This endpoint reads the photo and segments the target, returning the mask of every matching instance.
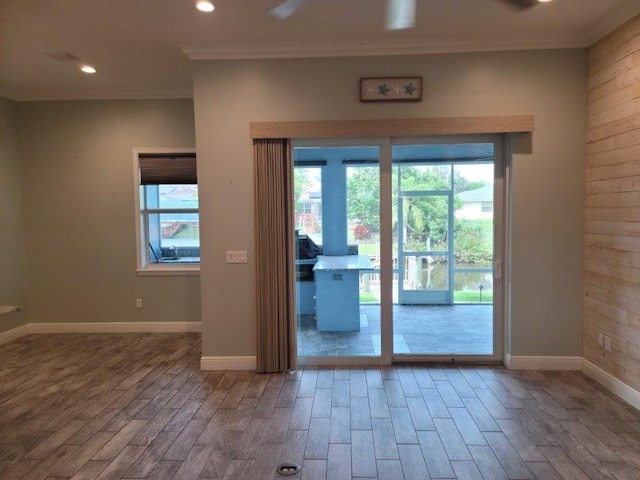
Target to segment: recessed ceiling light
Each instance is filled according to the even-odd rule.
[[[214,6],[210,1],[205,0],[201,0],[196,3],[196,8],[201,11],[204,12],[210,12],[214,11],[215,7]]]
[[[539,4],[540,3],[550,2],[552,0],[538,0]]]
[[[81,71],[88,74],[92,74],[96,73],[96,69],[93,66],[89,65],[84,65],[81,67]]]

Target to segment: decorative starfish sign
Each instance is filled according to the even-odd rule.
[[[360,101],[365,102],[396,101],[421,101],[422,97],[422,77],[378,77],[374,78],[360,78]]]

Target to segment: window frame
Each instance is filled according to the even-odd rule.
[[[145,220],[146,216],[141,206],[139,160],[141,154],[156,154],[160,155],[183,154],[196,154],[195,148],[133,148],[133,169],[134,209],[136,245],[136,271],[138,275],[200,275],[200,270],[201,262],[194,263],[156,264],[148,261],[147,248],[148,240],[146,231]],[[196,209],[188,209],[193,213],[200,213],[200,208]]]
[[[294,178],[296,169],[317,169],[317,174],[319,175],[320,185],[320,202],[313,202],[310,198],[302,203],[302,207],[298,212],[295,207],[295,198],[294,201],[294,229],[299,230],[296,216],[299,214],[305,215],[310,214],[313,216],[314,221],[319,222],[321,228],[320,233],[320,239],[311,237],[308,233],[304,233],[305,235],[309,235],[311,239],[319,245],[322,245],[324,241],[324,227],[322,211],[323,209],[324,185],[324,169],[326,166],[326,161],[306,160],[297,160],[293,162]],[[318,205],[320,205],[320,216],[316,218],[316,213],[314,210],[318,211]],[[313,237],[318,232],[314,232]],[[294,196],[295,194],[295,185],[294,187]]]

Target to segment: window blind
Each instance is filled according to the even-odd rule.
[[[139,154],[139,162],[140,185],[179,184],[177,185],[197,184],[197,177],[196,156],[191,152],[186,154],[179,154],[161,155],[155,154],[151,155]]]

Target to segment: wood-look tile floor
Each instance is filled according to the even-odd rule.
[[[31,335],[0,346],[0,479],[253,479],[287,478],[275,474],[279,462],[294,462],[302,466],[300,479],[496,479],[640,479],[640,414],[577,372],[512,372],[500,367],[465,367],[311,368],[290,374],[258,375],[252,372],[200,372],[200,339],[198,334],[75,334],[71,335]]]

